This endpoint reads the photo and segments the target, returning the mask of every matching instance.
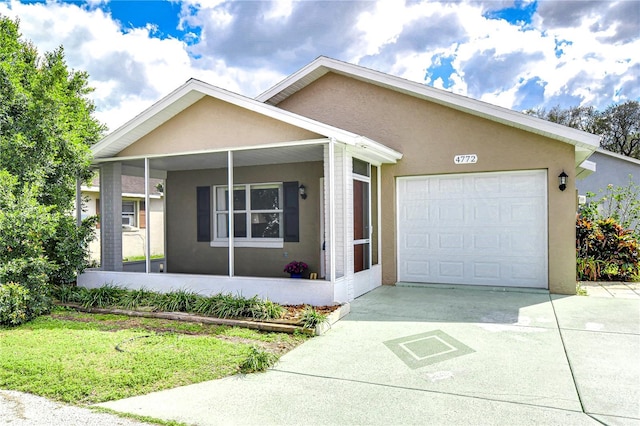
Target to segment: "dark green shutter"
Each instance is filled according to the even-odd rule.
[[[197,242],[211,242],[211,187],[207,186],[202,187],[197,187]]]
[[[284,229],[284,242],[299,242],[299,208],[298,181],[294,182],[283,182],[283,197],[284,211],[283,215]]]

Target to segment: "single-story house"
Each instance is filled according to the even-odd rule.
[[[148,208],[145,200],[144,177],[122,175],[121,187],[122,191],[121,197],[122,201],[121,213],[123,238],[122,245],[123,260],[144,257],[146,252],[146,240],[145,236],[146,220],[146,214],[150,215],[151,235],[151,255],[155,257],[164,254],[164,211],[163,182],[159,179],[149,179],[149,201]],[[100,214],[100,178],[96,178],[88,185],[82,185],[81,190],[83,204],[82,217],[88,217]],[[90,260],[100,263],[100,223],[96,230],[96,238],[89,245]]]
[[[615,187],[625,187],[629,185],[630,181],[637,185],[640,181],[640,160],[603,149],[599,147],[587,161],[593,163],[593,172],[582,178],[579,175],[576,183],[576,187],[580,195],[586,195],[588,191],[597,195],[611,184]]]
[[[259,96],[253,99],[192,79],[93,146],[94,162],[100,170],[102,206],[101,224],[102,254],[101,270],[86,270],[79,278],[79,285],[94,287],[108,283],[165,290],[185,288],[205,294],[224,292],[263,296],[280,303],[334,304],[347,302],[380,285],[400,282],[537,288],[565,294],[575,293],[575,178],[585,160],[598,148],[597,136],[435,88],[326,57],[320,57]],[[122,271],[120,182],[123,174],[165,179],[165,264],[163,273],[130,274]],[[303,279],[291,279],[282,269],[293,259],[310,265]]]

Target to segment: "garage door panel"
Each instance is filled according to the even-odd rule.
[[[480,280],[484,279],[488,279],[492,280],[501,278],[501,264],[498,262],[473,262],[473,273],[474,279]]]
[[[437,276],[452,279],[463,279],[464,277],[465,262],[461,261],[440,261],[436,264],[438,265],[437,271],[439,275]]]
[[[479,194],[488,193],[495,191],[495,189],[500,187],[500,176],[476,176],[469,180],[472,187],[470,192]]]
[[[434,218],[437,219],[438,223],[459,223],[465,219],[465,212],[458,204],[450,202],[449,203],[443,202],[442,204],[437,206],[436,211],[437,212]]]
[[[453,196],[456,194],[464,194],[465,190],[465,183],[463,177],[445,177],[433,182],[437,183],[431,186],[436,186],[434,193],[441,194],[445,193]]]
[[[437,245],[435,248],[434,252],[439,251],[445,252],[452,249],[459,250],[464,248],[464,234],[460,233],[438,233],[437,236]]]
[[[513,286],[547,288],[547,272],[546,171],[528,171],[522,172],[488,173],[406,178],[399,178],[398,185],[398,248],[399,280],[417,282]],[[418,202],[411,198],[417,193],[421,197]]]

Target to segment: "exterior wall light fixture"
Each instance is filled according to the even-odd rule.
[[[303,200],[307,198],[306,189],[306,188],[302,183],[299,187],[299,192],[300,196]]]
[[[563,191],[566,189],[567,180],[568,176],[563,170],[561,174],[558,176],[559,182],[559,188],[562,192]]]

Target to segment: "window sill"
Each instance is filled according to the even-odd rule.
[[[248,240],[240,241],[236,240],[234,243],[234,247],[241,248],[284,248],[284,240],[274,240],[266,241],[252,240],[246,241]],[[228,247],[229,245],[227,240],[222,241],[212,241],[210,244],[211,247]]]

